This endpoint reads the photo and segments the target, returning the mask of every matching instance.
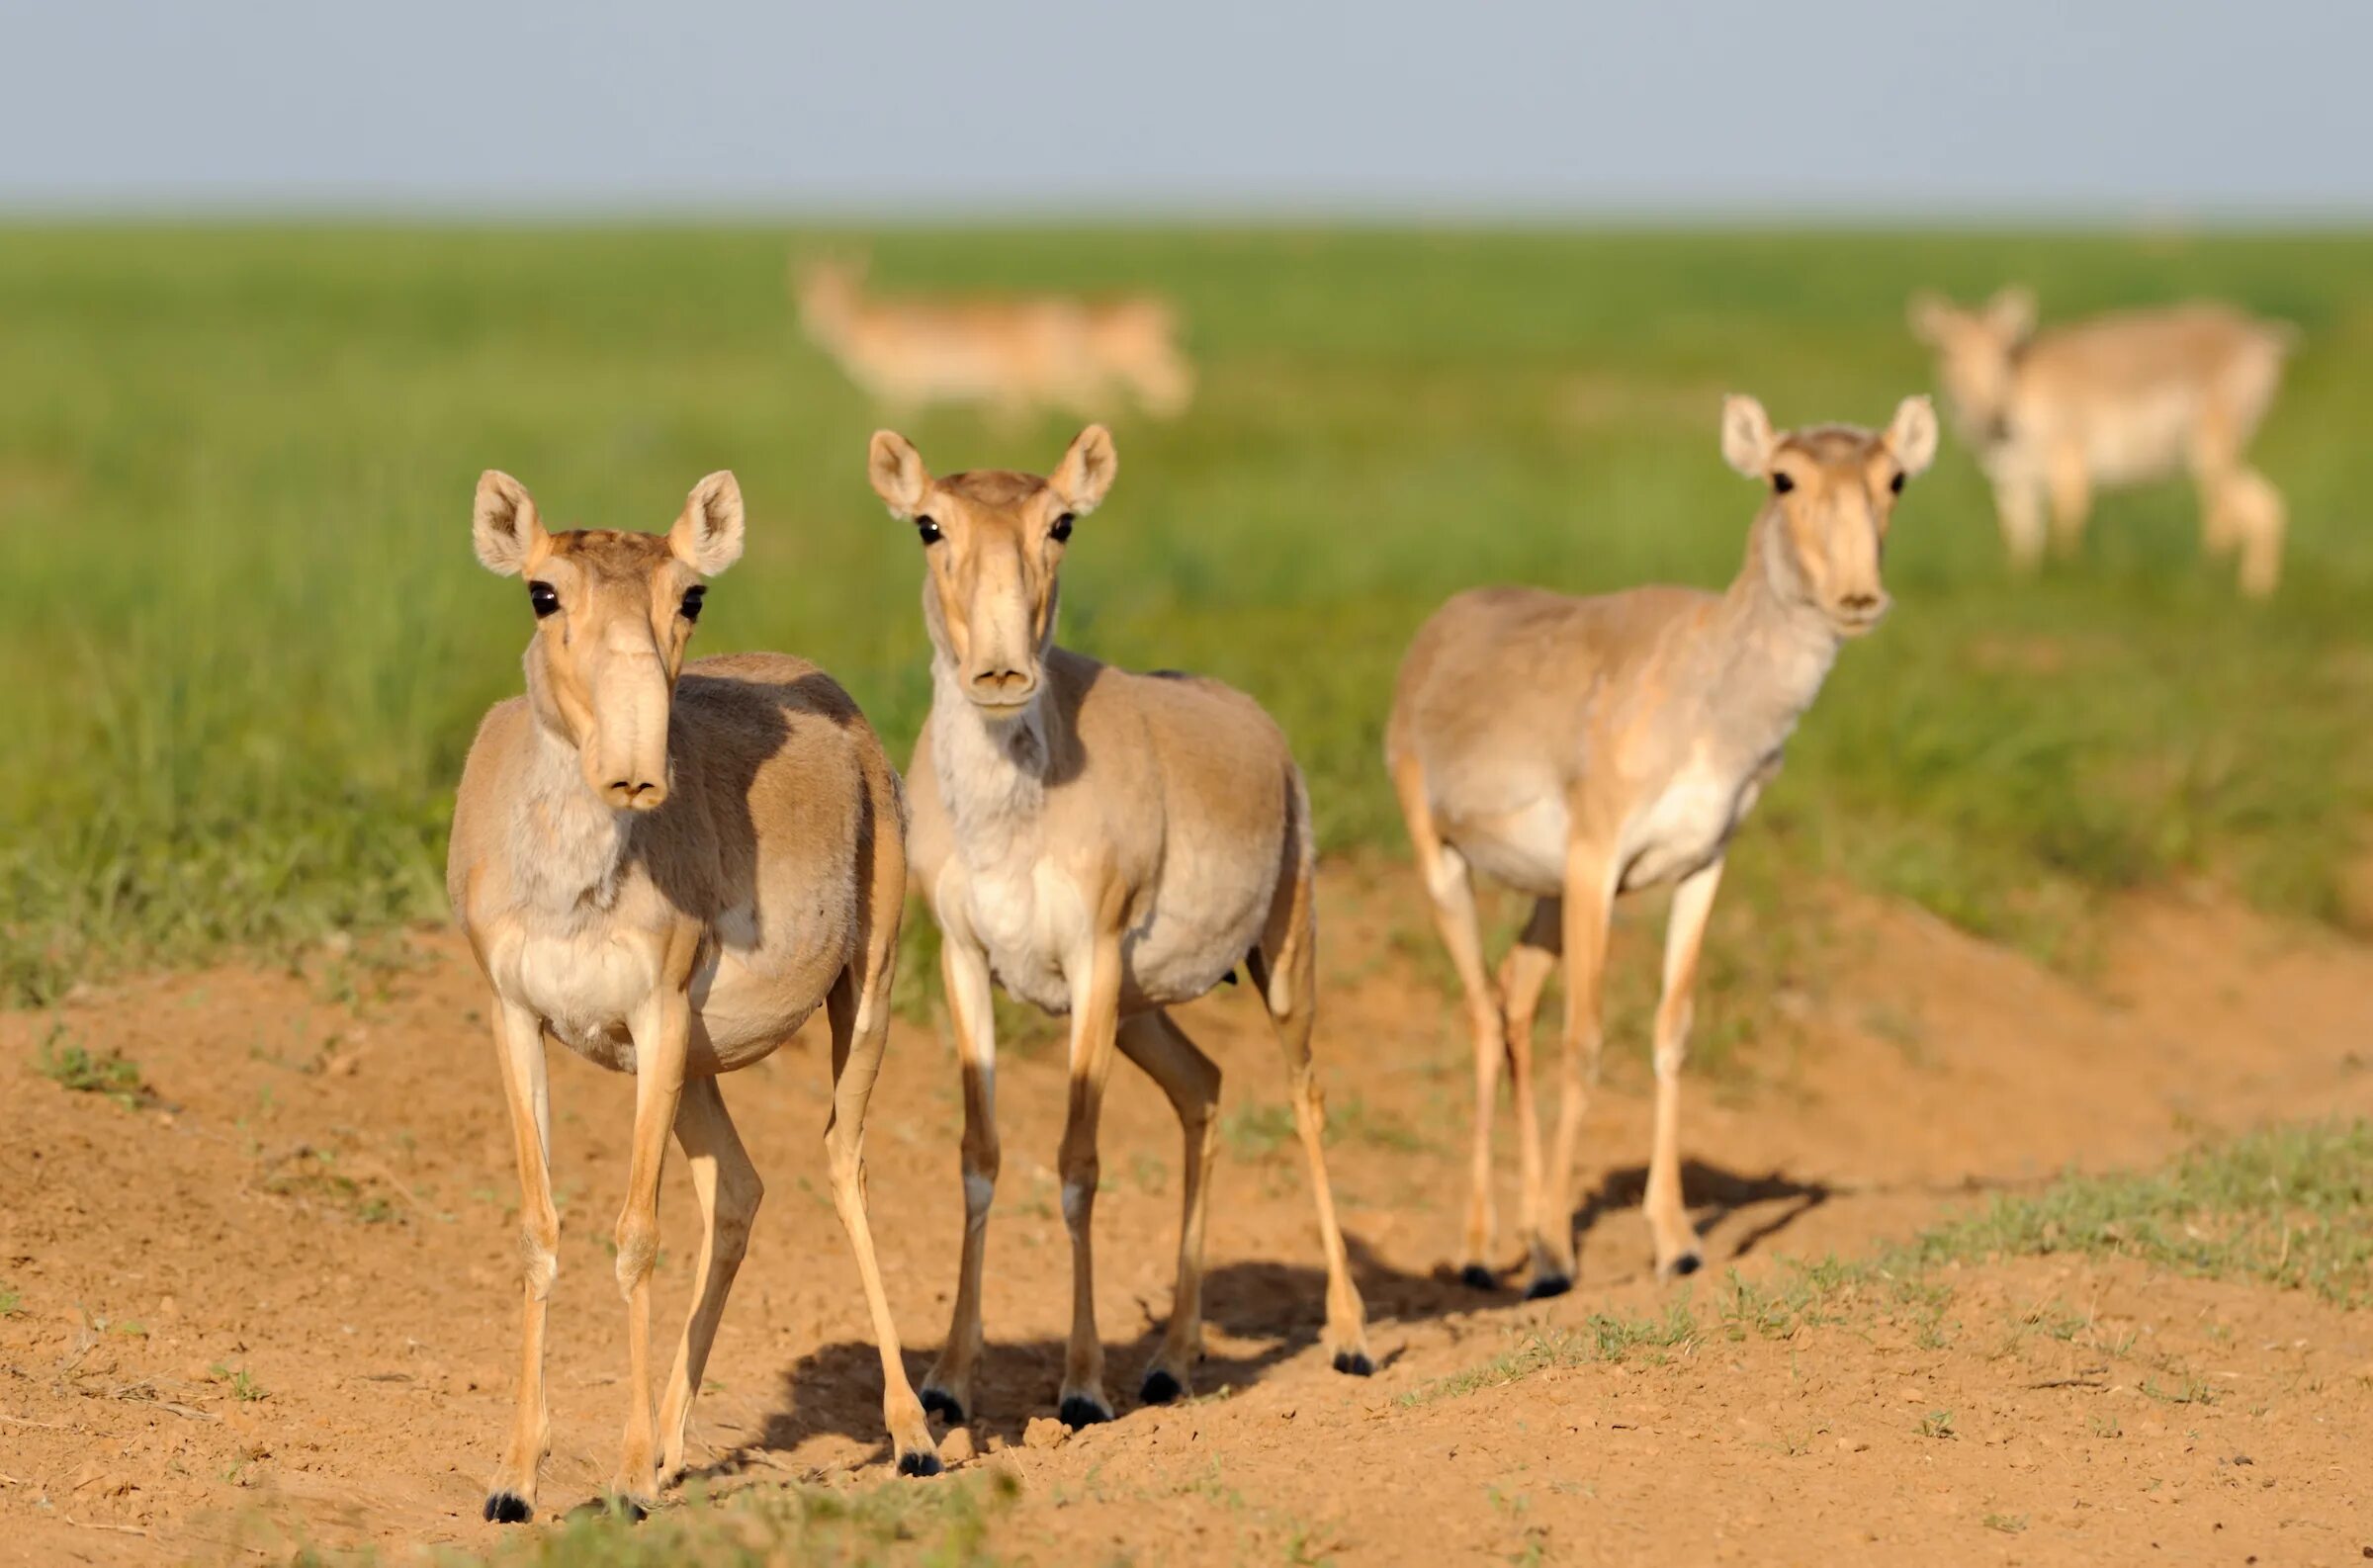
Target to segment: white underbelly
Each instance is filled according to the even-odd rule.
[[[1473,870],[1522,893],[1548,898],[1562,893],[1569,832],[1568,814],[1561,798],[1549,793],[1510,810],[1460,819],[1445,825],[1446,838]]]
[[[2172,392],[2141,400],[2115,418],[2098,422],[2084,442],[2086,470],[2101,483],[2113,485],[2151,481],[2177,472],[2185,463],[2197,411],[2189,392]]]
[[[646,942],[622,940],[604,932],[590,931],[579,934],[526,934],[496,956],[495,980],[503,996],[539,1016],[557,1039],[602,1066],[633,1072],[635,1060],[627,1019],[650,998],[658,983],[656,948]]]
[[[1689,771],[1681,774],[1627,825],[1618,853],[1619,892],[1653,888],[1694,873],[1717,858],[1759,792],[1760,784],[1719,773]]]
[[[1071,968],[1087,960],[1092,939],[1086,903],[1071,880],[1047,862],[1033,857],[1018,864],[982,868],[951,863],[942,871],[935,909],[954,909],[988,957],[994,977],[1011,996],[1057,1014],[1069,1012]]]

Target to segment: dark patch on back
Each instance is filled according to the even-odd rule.
[[[1047,481],[1040,477],[1009,471],[966,471],[937,479],[938,486],[979,504],[994,507],[1009,507],[1025,500],[1046,488]]]

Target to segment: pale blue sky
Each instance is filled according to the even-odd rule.
[[[830,6],[724,0],[663,4],[293,0],[0,0],[0,211],[259,210],[887,217],[1273,215],[1928,217],[2029,215],[2050,218],[2373,218],[2373,5],[2293,1],[2036,0],[1586,5],[1539,0],[1454,5],[1053,0],[878,0]]]

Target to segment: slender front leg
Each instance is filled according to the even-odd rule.
[[[1656,1268],[1660,1279],[1692,1273],[1703,1264],[1703,1252],[1683,1201],[1678,1153],[1679,1078],[1694,1010],[1694,985],[1703,937],[1721,876],[1722,862],[1718,859],[1683,880],[1676,889],[1669,912],[1660,1000],[1655,1019],[1654,1062],[1656,1089],[1653,1142],[1643,1209],[1653,1238]]]
[[[974,1382],[983,1348],[982,1299],[986,1231],[1002,1158],[995,1111],[996,1045],[990,972],[986,957],[964,932],[943,930],[941,957],[942,976],[962,1071],[964,1113],[961,1158],[965,1218],[956,1294],[946,1342],[921,1392],[923,1407],[952,1426],[964,1424],[975,1411]]]
[[[658,1474],[650,1337],[650,1280],[659,1249],[658,1200],[665,1149],[684,1088],[690,1021],[689,996],[671,984],[662,984],[656,995],[628,1017],[636,1055],[636,1099],[626,1197],[614,1232],[616,1277],[627,1306],[629,1354],[628,1407],[620,1460],[612,1481],[612,1491],[631,1508],[647,1509],[656,1502]]]
[[[1096,933],[1088,962],[1071,973],[1072,1033],[1067,1117],[1059,1158],[1062,1209],[1072,1244],[1074,1270],[1073,1320],[1058,1410],[1063,1423],[1077,1428],[1112,1419],[1113,1410],[1104,1392],[1102,1349],[1096,1326],[1093,1271],[1092,1221],[1099,1171],[1098,1143],[1101,1101],[1116,1042],[1121,958],[1116,919]]]
[[[1562,910],[1562,941],[1566,962],[1566,1012],[1562,1042],[1560,1110],[1554,1146],[1541,1203],[1548,1220],[1543,1236],[1549,1273],[1536,1279],[1531,1294],[1549,1294],[1568,1287],[1575,1272],[1572,1213],[1579,1135],[1590,1092],[1598,1083],[1602,1050],[1602,992],[1609,924],[1616,885],[1609,853],[1596,842],[1576,838],[1568,847]]]
[[[923,1406],[909,1381],[868,1223],[862,1146],[864,1122],[888,1038],[890,989],[898,927],[896,893],[904,868],[897,877],[887,877],[877,897],[873,938],[862,979],[853,965],[828,995],[827,1006],[834,1037],[834,1099],[826,1136],[835,1208],[851,1245],[874,1333],[884,1380],[884,1419],[900,1475],[930,1476],[943,1471]]]
[[[1139,1398],[1148,1405],[1176,1400],[1189,1388],[1192,1368],[1202,1351],[1200,1304],[1207,1195],[1207,1172],[1216,1141],[1221,1071],[1164,1011],[1154,1008],[1119,1024],[1118,1047],[1164,1090],[1180,1120],[1184,1164],[1182,1213],[1173,1310],[1161,1345],[1143,1376]]]
[[[689,1165],[704,1228],[695,1269],[699,1283],[660,1407],[661,1481],[671,1485],[684,1471],[689,1417],[703,1381],[706,1363],[763,1194],[763,1184],[737,1134],[714,1077],[687,1080],[678,1106],[673,1130]]]
[[[2026,471],[2001,471],[1992,475],[1999,524],[2014,571],[2024,574],[2033,572],[2043,560],[2045,540],[2045,526],[2037,484]]]
[[[1455,848],[1444,842],[1435,824],[1421,768],[1405,758],[1394,765],[1394,782],[1440,934],[1461,984],[1471,1030],[1475,1099],[1469,1196],[1462,1236],[1461,1278],[1476,1289],[1492,1289],[1497,1281],[1489,1263],[1496,1227],[1492,1198],[1492,1128],[1499,1065],[1505,1042],[1500,1002],[1483,965],[1478,918],[1467,864]]]
[[[2064,558],[2074,555],[2080,544],[2090,505],[2090,478],[2081,449],[2070,443],[2054,449],[2049,478],[2052,511],[2053,544],[2056,552]]]
[[[483,1515],[488,1522],[524,1523],[533,1517],[541,1460],[549,1447],[549,1420],[544,1381],[545,1343],[548,1300],[557,1272],[558,1220],[549,1174],[549,1104],[541,1024],[533,1014],[496,995],[493,1003],[495,1042],[510,1118],[521,1192],[519,1248],[523,1277],[522,1345],[513,1425],[503,1459],[490,1484]]]
[[[1513,1112],[1519,1128],[1523,1206],[1520,1220],[1528,1249],[1531,1277],[1526,1292],[1529,1298],[1551,1296],[1570,1288],[1570,1269],[1562,1270],[1543,1238],[1554,1226],[1570,1227],[1570,1203],[1554,1202],[1544,1188],[1539,1129],[1536,1107],[1533,1033],[1539,998],[1562,948],[1562,900],[1548,897],[1538,901],[1525,928],[1501,966],[1499,984],[1506,1011],[1506,1046],[1512,1087]]]

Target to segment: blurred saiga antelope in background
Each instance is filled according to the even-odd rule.
[[[1143,294],[1101,300],[1064,296],[951,298],[867,296],[862,262],[818,258],[794,267],[793,285],[804,329],[872,399],[901,415],[936,403],[979,403],[1012,419],[1039,407],[1084,414],[1130,397],[1159,418],[1182,413],[1192,394],[1193,373],[1177,345],[1177,313],[1166,301]]]
[[[2048,495],[2055,544],[2071,551],[2081,536],[2094,489],[2157,479],[2188,469],[2198,485],[2204,549],[2213,555],[2238,550],[2240,586],[2253,598],[2271,594],[2278,580],[2286,517],[2282,496],[2242,456],[2278,389],[2294,330],[2213,303],[2117,312],[2039,331],[2032,294],[2008,288],[1975,310],[1923,292],[1908,305],[1911,331],[1936,352],[1947,405],[1994,486],[2001,529],[2015,566],[2028,570],[2040,561],[2045,545],[2044,501]]]
[[[731,473],[704,478],[668,533],[547,532],[525,487],[492,470],[479,482],[473,526],[478,558],[495,573],[525,576],[535,628],[525,660],[527,690],[488,711],[466,760],[453,821],[447,885],[455,915],[493,994],[492,1021],[522,1190],[523,1343],[513,1430],[483,1508],[489,1522],[531,1519],[549,1435],[544,1372],[547,1302],[558,1268],[559,1217],[552,1194],[546,1039],[634,1079],[635,1112],[614,1269],[628,1308],[628,1420],[613,1491],[638,1508],[683,1469],[690,1412],[763,1188],[723,1102],[717,1078],[769,1056],[822,1004],[831,1020],[833,1095],[825,1136],[835,1204],[854,1254],[884,1371],[884,1413],[902,1473],[940,1470],[924,1414],[905,1372],[866,1219],[861,1131],[883,1052],[906,874],[901,787],[876,737],[841,687],[807,660],[762,652],[683,661],[709,577],[733,565],[744,549],[744,500]],[[688,1162],[703,1223],[692,1303],[654,1430],[649,1321],[662,1157],[671,1129]]]
[[[1061,1203],[1073,1250],[1073,1322],[1060,1391],[1061,1420],[1075,1427],[1112,1419],[1095,1315],[1092,1241],[1102,1099],[1115,1046],[1163,1089],[1180,1119],[1184,1146],[1183,1209],[1173,1315],[1139,1388],[1147,1404],[1180,1398],[1203,1348],[1200,1303],[1208,1171],[1216,1141],[1221,1073],[1168,1012],[1244,970],[1284,1047],[1295,1126],[1308,1164],[1328,1275],[1324,1345],[1339,1372],[1370,1373],[1362,1311],[1332,1201],[1323,1150],[1324,1104],[1312,1066],[1316,935],[1313,828],[1305,784],[1276,726],[1252,699],[1210,678],[1120,670],[1055,645],[1059,571],[1075,522],[1101,503],[1117,471],[1111,436],[1094,424],[1077,437],[1049,478],[990,470],[934,478],[902,435],[877,431],[868,454],[871,484],[892,513],[916,527],[924,553],[923,613],[931,644],[932,706],[910,769],[916,877],[942,931],[942,975],[963,1073],[965,1228],[949,1338],[923,1388],[926,1406],[958,1424],[974,1413],[986,1230],[999,1165],[991,984],[1071,1022],[1070,1093],[1060,1154]]]
[[[1780,765],[1783,746],[1820,687],[1843,642],[1873,629],[1889,607],[1880,568],[1893,504],[1906,479],[1930,466],[1938,434],[1927,398],[1906,398],[1884,433],[1833,424],[1775,434],[1760,402],[1734,395],[1722,409],[1722,455],[1735,470],[1768,485],[1739,574],[1725,593],[1658,585],[1585,599],[1530,587],[1483,588],[1454,596],[1417,633],[1400,671],[1386,735],[1386,757],[1443,937],[1464,991],[1472,1028],[1476,1094],[1471,1195],[1465,1222],[1463,1275],[1478,1288],[1494,1284],[1491,1128],[1499,1058],[1507,1055],[1520,1139],[1530,1296],[1557,1295],[1574,1279],[1573,1169],[1580,1126],[1601,1056],[1601,988],[1613,903],[1621,894],[1673,885],[1660,1001],[1654,1019],[1655,1127],[1644,1203],[1659,1276],[1692,1273],[1704,1260],[1682,1196],[1678,1148],[1678,1093],[1699,955],[1730,837]],[[1541,991],[1561,951],[1567,962],[1562,1099],[1553,1154],[1543,1173],[1534,1099],[1531,1033]],[[1484,970],[1471,873],[1478,870],[1538,900],[1496,982]]]

